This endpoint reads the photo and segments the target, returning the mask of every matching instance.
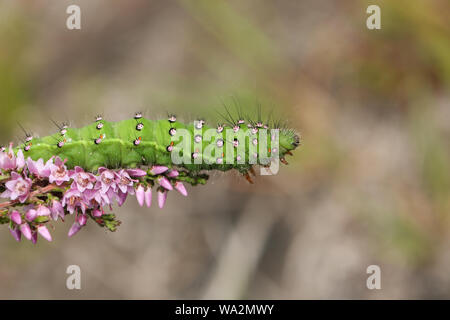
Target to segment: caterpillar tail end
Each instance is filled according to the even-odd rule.
[[[256,177],[256,173],[254,169],[254,167],[250,167],[249,171],[251,174],[252,175],[255,177]]]
[[[254,182],[250,176],[249,173],[245,173],[247,174],[244,174],[244,176],[246,179],[250,184],[254,184]]]

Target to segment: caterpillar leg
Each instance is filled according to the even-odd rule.
[[[284,157],[281,157],[280,160],[283,164],[288,165],[289,164]]]
[[[265,167],[264,165],[265,170],[271,175],[275,175],[274,174],[271,169],[271,166],[270,165],[266,165]]]
[[[246,179],[250,184],[254,184],[254,182],[250,176],[249,173],[245,173],[247,174],[244,174],[244,176]]]
[[[249,172],[254,176],[256,176],[256,173],[253,166],[251,168],[250,166]]]

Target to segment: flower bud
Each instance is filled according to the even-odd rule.
[[[25,216],[28,221],[33,221],[38,215],[37,211],[33,209],[29,209],[31,210],[28,210]]]
[[[163,177],[161,177],[157,179],[157,182],[164,188],[168,190],[173,190],[173,188],[170,182],[167,178]]]
[[[158,190],[157,195],[158,193],[158,204],[161,209],[164,207],[167,197],[167,192],[165,189],[164,191]]]
[[[144,187],[142,185],[138,185],[138,186],[136,190],[136,197],[139,204],[142,207],[144,203],[145,194]]]
[[[24,223],[19,226],[21,232],[26,239],[31,240],[32,236],[32,233],[30,228],[28,224],[29,223]]]
[[[158,175],[167,171],[168,169],[168,167],[164,166],[152,166],[152,167],[149,171],[150,174],[154,175]]]
[[[147,207],[151,207],[152,197],[152,191],[151,187],[147,187],[147,188],[144,195],[145,201]]]
[[[71,237],[77,233],[81,228],[80,224],[77,222],[75,222],[71,227],[68,233],[68,236]]]
[[[42,225],[40,226],[38,226],[37,229],[38,233],[45,239],[50,242],[52,241],[52,239],[51,235],[46,226]]]
[[[186,189],[182,182],[177,181],[175,184],[175,189],[180,192],[183,196],[187,196],[188,194]]]
[[[22,219],[20,213],[16,210],[12,212],[10,216],[11,221],[12,221],[17,224],[21,224],[22,223]]]

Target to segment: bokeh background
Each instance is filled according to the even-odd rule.
[[[252,111],[257,100],[303,134],[304,142],[276,176],[258,177],[252,186],[236,173],[213,174],[209,185],[190,188],[188,199],[171,192],[165,210],[140,208],[132,197],[115,212],[123,222],[117,233],[108,233],[92,223],[70,240],[66,235],[71,223],[55,223],[54,242],[16,243],[4,225],[0,234],[0,298],[135,299],[223,298],[312,299],[450,298],[450,99],[450,25],[447,18],[450,7],[448,0],[385,1],[265,0],[181,0],[177,1],[121,0],[33,0],[1,0],[0,5],[0,140],[4,144],[24,136],[17,122],[35,134],[46,135],[56,131],[51,119],[82,127],[100,112],[108,120],[123,120],[141,109],[150,118],[165,117],[169,111],[188,121],[202,115],[214,121],[222,101],[236,95]],[[73,264],[81,266],[82,290],[66,290],[66,267]],[[66,7],[72,3],[81,6],[81,30],[66,29]],[[371,4],[380,5],[382,30],[366,29],[366,7]],[[373,264],[381,266],[381,290],[366,289],[366,267]]]

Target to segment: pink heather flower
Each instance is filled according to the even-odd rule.
[[[74,223],[71,227],[68,233],[68,236],[71,237],[77,233],[81,228],[80,224],[78,222],[74,222]]]
[[[101,191],[99,192],[102,197],[102,198],[104,202],[102,203],[105,203],[109,205],[111,205],[114,199],[117,199],[118,197],[117,193],[111,188],[105,193],[107,194],[103,194]]]
[[[124,202],[125,202],[128,195],[128,193],[121,192],[120,189],[118,193],[116,196],[117,201],[119,206],[122,206]]]
[[[86,225],[87,221],[87,215],[85,214],[81,214],[83,215],[79,215],[77,218],[77,222],[81,225],[79,226],[83,226]]]
[[[56,157],[53,164],[50,165],[51,169],[51,173],[49,177],[50,184],[55,182],[58,186],[65,182],[69,181],[70,179],[67,169],[65,165],[66,160],[62,161],[59,157]]]
[[[42,158],[41,158],[36,161],[33,160],[29,157],[26,162],[29,172],[36,176],[40,178],[47,178],[50,176],[51,172],[51,164],[53,163],[53,159],[49,159],[44,165],[44,162]]]
[[[71,188],[64,194],[62,202],[62,206],[67,208],[68,212],[69,211],[72,215],[73,213],[77,207],[80,207],[83,213],[85,212],[87,205],[83,199],[83,195],[76,189]]]
[[[159,177],[157,180],[158,184],[159,184],[163,187],[168,190],[173,190],[173,188],[171,184],[167,178],[163,177]]]
[[[15,227],[14,229],[10,228],[9,229],[11,234],[17,242],[20,242],[21,240],[21,230],[20,232],[19,228]]]
[[[134,169],[127,169],[126,172],[132,177],[140,177],[145,176],[147,175],[146,171],[136,168]]]
[[[145,201],[146,205],[148,208],[151,207],[152,197],[152,191],[151,187],[148,186],[144,194]]]
[[[137,180],[131,178],[128,172],[128,170],[120,170],[120,171],[116,173],[116,181],[118,189],[118,193],[116,194],[116,198],[119,206],[122,206],[126,199],[129,193],[130,194],[134,194],[134,182],[137,182]]]
[[[180,173],[176,170],[171,170],[170,172],[166,173],[166,176],[172,178],[174,178],[178,176],[179,174]]]
[[[12,200],[20,199],[19,200],[22,204],[26,201],[29,195],[32,183],[31,179],[26,177],[24,178],[20,175],[15,172],[11,172],[11,180],[5,183],[7,190],[3,192],[0,196],[5,198],[8,197]]]
[[[183,196],[187,196],[188,195],[187,191],[185,187],[182,182],[177,181],[175,184],[175,189],[180,192]]]
[[[30,211],[29,209],[25,215],[26,220],[31,221],[32,221],[38,216],[38,212],[34,209],[30,209]]]
[[[63,221],[64,217],[64,210],[59,200],[52,200],[51,213],[52,219],[56,221],[57,221],[58,217],[59,215]]]
[[[139,184],[136,190],[136,197],[139,204],[142,207],[144,203],[145,195],[144,187],[140,184]]]
[[[103,211],[102,209],[95,209],[94,211],[93,209],[92,215],[97,218],[102,216],[104,212]]]
[[[116,173],[116,181],[117,185],[121,192],[134,194],[134,190],[133,185],[137,180],[132,180],[128,172],[123,169]]]
[[[158,190],[157,194],[158,198],[158,202],[159,208],[163,208],[167,198],[167,191],[165,190]]]
[[[38,235],[39,234],[35,231],[33,231],[31,236],[31,240],[33,244],[36,244]]]
[[[167,171],[168,169],[168,167],[164,166],[152,166],[150,170],[149,171],[150,174],[154,175],[158,175]]]
[[[98,171],[100,175],[97,182],[96,189],[99,185],[101,188],[101,192],[105,194],[111,189],[114,191],[116,190],[116,184],[115,179],[116,177],[114,172],[103,167],[100,167]]]
[[[3,150],[0,154],[0,169],[6,170],[15,169],[15,159],[13,160],[10,156],[10,154],[4,151]]]
[[[42,225],[41,225],[37,227],[37,229],[38,233],[45,239],[50,242],[52,241],[52,239],[51,235],[46,226]]]
[[[19,226],[21,232],[26,239],[31,240],[32,238],[32,234],[31,229],[28,224],[29,223],[24,223]]]
[[[0,165],[1,165],[0,169],[4,169],[3,168],[4,157],[8,154],[6,152],[6,148],[3,146],[1,146],[0,149]]]
[[[95,189],[87,189],[83,194],[84,199],[86,202],[90,202],[95,200],[100,206],[109,205],[115,197],[115,193],[113,192],[111,188],[106,194],[102,193],[100,189],[98,189],[97,183]]]
[[[18,152],[17,151],[16,164],[17,168],[20,169],[24,168],[25,164],[25,160],[24,157],[23,152],[20,148]]]
[[[37,216],[50,216],[51,214],[51,212],[49,208],[43,205],[40,205],[36,211],[37,211]]]
[[[95,184],[96,180],[95,176],[89,173],[86,173],[81,167],[77,166],[76,165],[75,169],[70,171],[69,176],[73,180],[72,187],[76,187],[79,191],[83,193],[86,189],[93,189]]]
[[[20,213],[16,210],[12,212],[10,216],[10,220],[19,225],[22,223],[22,219]]]
[[[24,164],[24,160],[23,153],[20,149],[16,157],[13,150],[13,145],[11,142],[9,148],[8,152],[2,152],[0,155],[0,169],[9,170],[13,170],[17,168],[23,168]]]

